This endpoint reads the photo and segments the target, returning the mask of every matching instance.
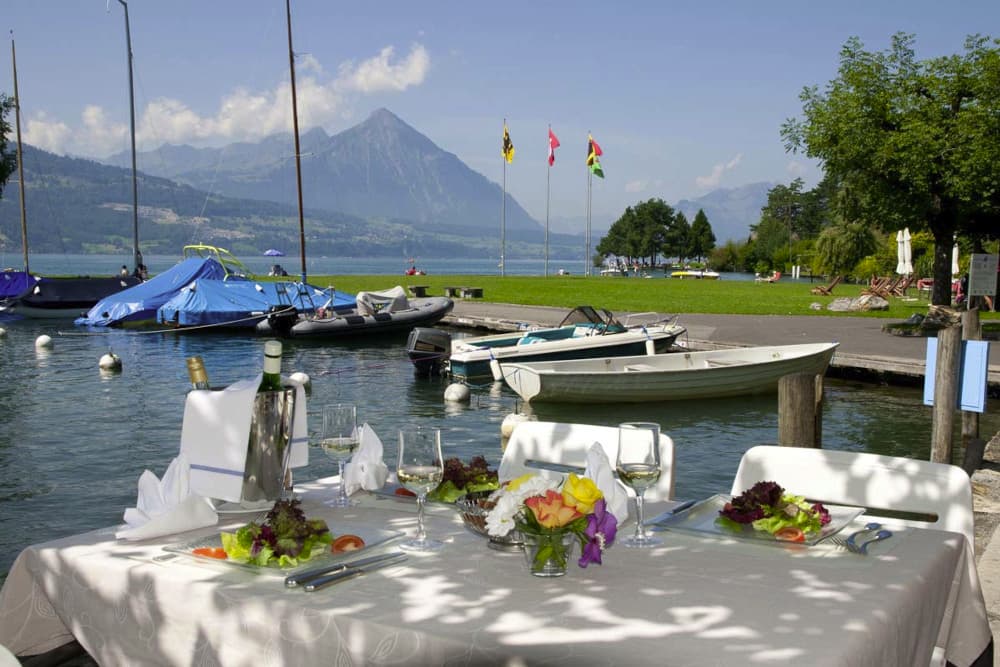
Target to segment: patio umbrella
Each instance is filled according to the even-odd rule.
[[[897,245],[897,262],[896,273],[901,274],[905,274],[904,242],[903,231],[899,230],[896,235]]]
[[[952,272],[953,276],[958,275],[960,270],[959,265],[959,247],[956,242],[953,247],[952,256]]]
[[[265,251],[264,254],[266,256],[273,256],[275,257],[284,256],[284,253],[281,251],[273,248]]]
[[[904,274],[909,275],[913,273],[912,256],[911,236],[908,228],[904,228],[903,233],[903,256]]]

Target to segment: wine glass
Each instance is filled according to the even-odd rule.
[[[624,546],[634,548],[645,548],[662,544],[662,540],[645,532],[643,524],[643,495],[646,489],[657,482],[661,473],[659,449],[659,424],[644,422],[630,422],[619,425],[619,443],[616,461],[616,469],[620,480],[636,492],[636,527],[634,535],[623,541]]]
[[[441,541],[428,539],[424,526],[424,507],[427,494],[439,485],[443,477],[443,460],[441,452],[441,436],[440,429],[428,429],[415,427],[408,429],[400,429],[399,434],[397,477],[400,483],[407,489],[417,494],[418,511],[417,516],[418,524],[416,536],[400,544],[400,548],[404,550],[426,552],[439,550],[443,545]]]
[[[353,504],[347,495],[344,474],[345,463],[359,447],[359,437],[356,421],[356,406],[349,404],[334,404],[323,407],[323,424],[319,443],[325,454],[338,463],[339,468],[340,488],[339,493],[336,497],[323,502],[327,507],[348,507]]]

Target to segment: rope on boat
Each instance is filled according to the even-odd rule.
[[[261,319],[260,314],[248,317],[241,318],[213,324],[199,325],[183,327],[171,327],[147,330],[125,329],[135,335],[173,333],[182,333],[217,328],[228,327],[234,324]],[[97,331],[75,332],[57,331],[57,335],[64,336],[100,336],[120,333],[123,329],[111,329],[106,331]],[[294,306],[289,306],[280,310],[274,311],[268,314],[279,314],[294,310]]]

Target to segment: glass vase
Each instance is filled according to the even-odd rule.
[[[556,577],[565,575],[569,561],[572,556],[573,546],[578,540],[572,532],[533,534],[526,532],[522,534],[525,558],[531,574],[541,577]]]

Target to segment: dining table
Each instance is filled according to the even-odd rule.
[[[532,577],[522,552],[493,549],[482,535],[468,528],[453,505],[427,504],[427,534],[444,542],[442,550],[428,554],[408,553],[406,559],[312,592],[286,586],[281,571],[188,556],[185,547],[256,517],[221,514],[219,525],[142,541],[118,540],[113,526],[31,546],[20,552],[0,592],[0,643],[19,656],[40,655],[74,639],[101,665],[550,665],[888,665],[973,664],[991,645],[991,635],[972,548],[963,535],[884,520],[894,533],[862,556],[829,540],[803,545],[681,530],[658,531],[662,545],[634,550],[615,543],[603,553],[603,563],[579,567],[574,558],[564,577]],[[396,551],[396,536],[412,534],[416,526],[415,501],[387,493],[358,492],[353,507],[331,508],[322,503],[337,492],[336,479],[328,478],[294,486],[307,517],[325,519],[334,534],[368,529],[387,538],[367,552]],[[672,507],[673,502],[647,503],[647,516]],[[845,534],[866,524],[863,514],[842,530]],[[626,521],[619,528],[619,540],[635,528]]]

